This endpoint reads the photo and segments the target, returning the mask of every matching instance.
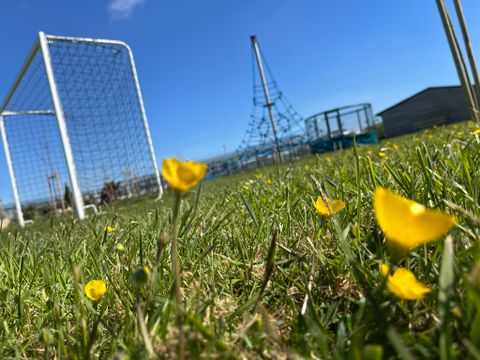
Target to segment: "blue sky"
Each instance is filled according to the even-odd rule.
[[[425,1],[345,0],[328,1],[308,0],[90,0],[74,1],[52,0],[0,0],[0,100],[4,98],[39,30],[48,34],[119,39],[129,43],[134,53],[153,139],[158,159],[172,156],[199,159],[222,153],[225,145],[228,151],[236,149],[244,136],[252,107],[252,69],[249,36],[256,33],[272,71],[281,88],[297,111],[304,117],[334,107],[361,102],[371,102],[376,113],[398,101],[428,86],[454,84],[458,82],[434,0]],[[480,59],[480,26],[473,15],[480,13],[480,3],[476,0],[463,0],[464,9],[471,29],[474,48]],[[0,150],[0,198],[9,203],[11,190],[2,150]]]

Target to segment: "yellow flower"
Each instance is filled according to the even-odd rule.
[[[385,152],[381,151],[377,154],[381,157],[384,158],[388,158],[388,156]]]
[[[106,286],[106,282],[103,280],[91,280],[85,285],[84,290],[85,293],[87,297],[91,300],[95,302],[99,301],[103,297],[107,290]]]
[[[125,247],[121,244],[117,244],[115,248],[116,251],[120,253],[124,252],[125,251]]]
[[[316,203],[312,197],[312,202],[314,206],[317,210],[320,215],[328,217],[340,211],[345,208],[346,204],[343,201],[339,200],[332,200],[328,198],[326,199],[327,203],[326,205],[322,197],[318,197],[316,201]]]
[[[268,185],[272,185],[272,180],[271,179],[267,179],[267,183]]]
[[[116,231],[116,228],[115,228],[111,226],[105,226],[104,229],[104,231],[108,233],[112,233]]]
[[[418,281],[413,273],[408,270],[404,268],[399,268],[395,271],[393,275],[389,275],[389,266],[385,264],[381,264],[381,272],[383,276],[388,276],[387,284],[387,288],[395,295],[399,298],[405,300],[418,300],[423,298],[427,294],[432,290],[426,286]]]
[[[181,161],[174,158],[170,159],[164,159],[162,166],[162,174],[171,188],[182,193],[187,193],[205,177],[207,166],[208,165],[192,161]]]
[[[474,135],[480,135],[480,128],[477,129],[470,134]]]
[[[381,187],[377,187],[374,196],[374,206],[375,214],[378,224],[384,232],[387,239],[399,245],[404,248],[412,249],[418,245],[436,240],[443,235],[448,232],[455,223],[455,217],[443,212],[426,208],[422,205],[398,195]]]

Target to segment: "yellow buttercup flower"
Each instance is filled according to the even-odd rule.
[[[173,158],[171,159],[164,159],[162,166],[162,174],[171,188],[182,193],[187,193],[205,177],[206,173],[207,165],[205,164],[192,161],[181,161]]]
[[[470,134],[474,135],[480,135],[480,128],[477,129]]]
[[[385,152],[381,151],[377,154],[381,157],[384,158],[388,158],[388,156]]]
[[[312,202],[314,206],[320,215],[328,217],[340,211],[346,207],[346,205],[343,201],[339,200],[332,200],[328,198],[326,199],[327,203],[326,205],[325,202],[322,197],[318,197],[316,201],[315,202],[312,198]]]
[[[374,208],[377,221],[382,230],[383,230],[388,241],[394,242],[404,248],[412,249],[418,245],[430,242],[437,239],[448,232],[455,223],[455,217],[443,212],[426,208],[422,205],[398,195],[381,187],[377,187],[374,194]]]
[[[103,297],[107,290],[106,286],[106,282],[103,280],[91,280],[85,285],[84,290],[85,293],[87,297],[91,300],[95,302],[99,301]]]
[[[104,229],[104,231],[108,233],[112,233],[116,231],[116,228],[115,228],[111,226],[105,226]]]
[[[390,291],[399,298],[405,300],[418,300],[423,298],[427,294],[432,290],[426,286],[418,281],[413,273],[408,270],[404,268],[399,268],[392,274],[394,275],[389,275],[389,266],[385,264],[381,264],[381,272],[383,276],[388,276],[387,285],[388,290]]]

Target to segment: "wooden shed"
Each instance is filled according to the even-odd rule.
[[[463,91],[460,86],[444,86],[440,87],[430,87],[376,114],[382,118],[386,137],[393,137],[411,133],[438,125],[442,125],[462,121],[469,120],[471,116],[464,97]]]

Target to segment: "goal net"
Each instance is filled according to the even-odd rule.
[[[23,226],[24,220],[63,211],[72,208],[80,219],[85,216],[85,206],[156,192],[162,193],[160,179],[136,71],[131,50],[125,43],[117,41],[51,36],[41,32],[0,109],[0,128],[15,201],[17,219]]]

